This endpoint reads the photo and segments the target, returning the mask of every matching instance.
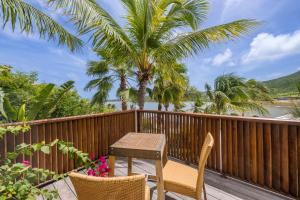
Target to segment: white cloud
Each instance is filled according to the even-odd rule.
[[[0,30],[0,35],[3,35],[10,38],[10,39],[17,40],[28,40],[33,41],[40,42],[42,41],[39,36],[38,34],[30,33],[26,33],[21,31],[19,27],[16,27],[15,30],[12,30],[11,26],[8,24],[4,29]]]
[[[251,43],[249,52],[244,55],[242,59],[243,64],[248,63],[255,61],[269,60],[270,61],[275,60],[291,55],[300,54],[300,30],[295,31],[295,32],[287,34],[275,35],[268,33],[261,33],[256,36]]]
[[[222,53],[218,54],[213,58],[212,63],[215,66],[219,66],[225,64],[225,63],[230,64],[230,66],[234,65],[235,64],[231,61],[232,55],[233,55],[231,50],[228,48]]]
[[[275,0],[277,1],[271,0],[222,0],[224,1],[216,0],[210,0],[212,1],[216,4],[221,4],[222,8],[220,16],[221,22],[226,22],[234,20],[240,18],[253,18],[262,20],[266,20],[270,18],[271,16],[275,15],[277,11],[281,9],[283,4],[284,4],[288,1],[284,0]]]
[[[69,63],[75,66],[77,66],[85,69],[86,65],[87,65],[87,61],[84,59],[80,58],[80,57],[73,54],[69,53],[65,50],[57,48],[49,48],[49,51],[52,53],[65,59],[65,63]]]

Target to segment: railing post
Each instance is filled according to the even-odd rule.
[[[135,112],[135,132],[138,132],[138,112],[135,108],[134,114]]]

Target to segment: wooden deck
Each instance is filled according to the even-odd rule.
[[[232,179],[228,178],[224,178],[214,172],[206,171],[206,175],[205,177],[206,181],[207,199],[210,200],[270,200],[280,200],[293,199],[284,196],[267,191],[249,184]],[[77,199],[75,191],[73,186],[69,178],[65,178],[65,179],[52,183],[44,187],[51,189],[57,189],[59,193],[59,200],[73,200]],[[149,174],[154,174],[155,170],[154,164],[150,161],[146,160],[133,160],[133,172]],[[117,176],[123,176],[127,174],[127,161],[124,159],[118,159],[116,163],[116,167],[115,172]],[[166,200],[187,200],[192,199],[179,194],[168,192],[166,195]],[[148,182],[148,184],[151,188],[151,195],[153,200],[157,200],[156,191],[156,186],[155,182]],[[39,197],[38,199],[42,200],[44,197]],[[85,173],[83,170],[81,173]]]

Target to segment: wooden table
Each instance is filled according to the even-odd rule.
[[[128,133],[114,144],[110,146],[109,153],[109,165],[110,169],[109,176],[114,176],[115,160],[116,157],[128,157],[128,175],[132,175],[132,158],[148,159],[155,160],[156,176],[157,186],[158,200],[165,200],[164,190],[163,175],[162,171],[163,167],[162,159],[163,159],[166,140],[164,134],[136,133]]]

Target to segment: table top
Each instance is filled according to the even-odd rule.
[[[130,157],[148,159],[161,159],[164,150],[165,144],[166,143],[165,136],[162,134],[140,133],[128,133],[115,143],[114,144],[110,146],[110,155],[125,157]]]

